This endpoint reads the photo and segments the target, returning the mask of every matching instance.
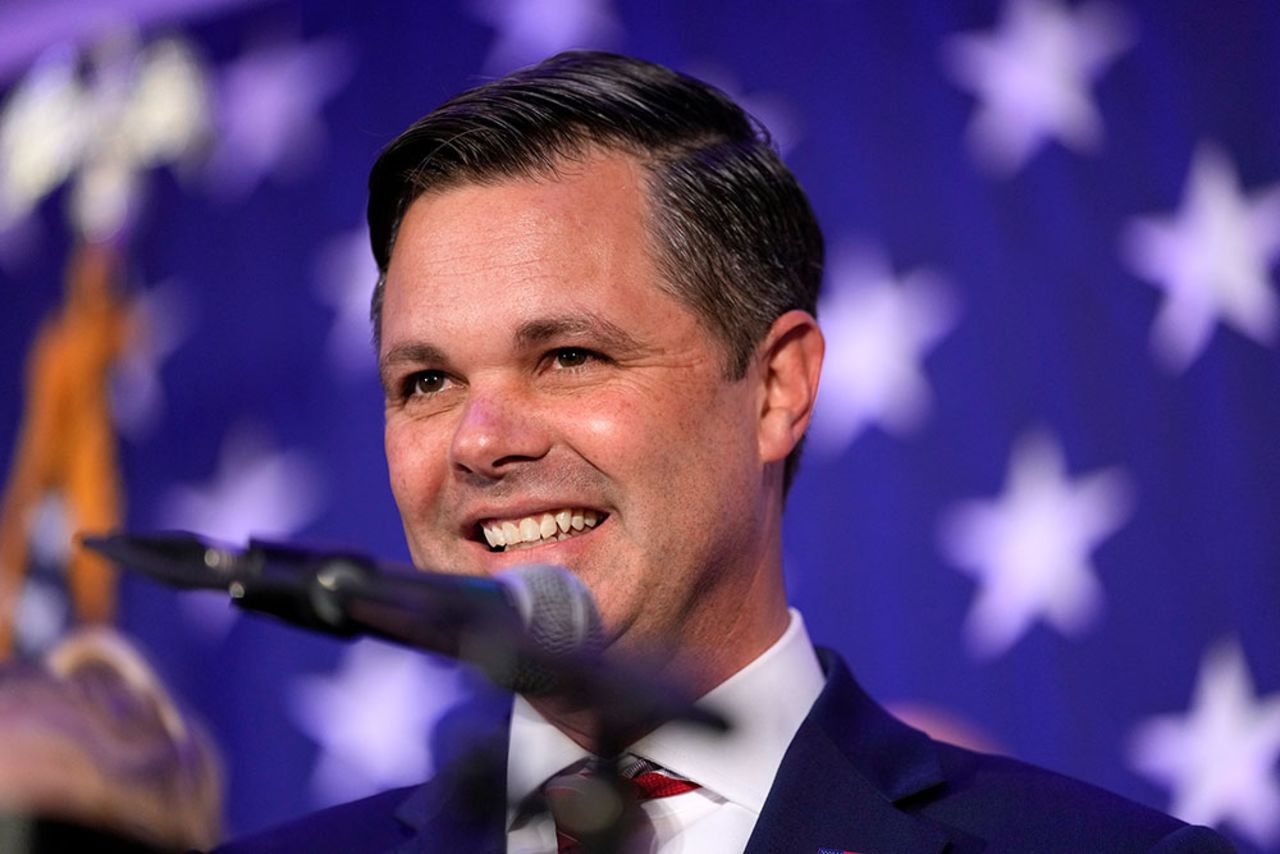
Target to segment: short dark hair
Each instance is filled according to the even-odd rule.
[[[599,149],[623,151],[636,157],[646,170],[654,257],[669,292],[689,306],[726,349],[726,376],[739,380],[775,318],[797,308],[815,314],[823,266],[823,237],[806,196],[773,147],[766,131],[719,89],[654,63],[604,52],[570,51],[459,94],[414,124],[383,150],[371,171],[368,224],[379,275],[371,306],[375,343],[380,344],[382,303],[387,269],[402,218],[412,202],[426,192],[469,183],[483,184],[556,172],[557,165]],[[785,480],[789,486],[798,458],[798,447],[787,461]]]

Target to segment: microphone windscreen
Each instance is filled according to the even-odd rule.
[[[521,617],[528,636],[537,650],[549,658],[598,655],[603,648],[604,633],[601,618],[590,591],[580,579],[564,567],[549,565],[527,565],[508,570],[493,577],[503,586]],[[548,693],[556,687],[554,672],[536,662],[521,660],[514,662],[507,673],[489,675],[515,692],[531,696]]]

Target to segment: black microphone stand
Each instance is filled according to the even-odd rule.
[[[82,544],[127,567],[178,589],[225,590],[239,608],[273,616],[295,626],[344,638],[365,635],[467,661],[500,686],[510,689],[515,673],[544,672],[556,695],[577,708],[589,709],[597,723],[596,741],[599,760],[569,815],[556,819],[580,841],[584,854],[620,854],[642,820],[631,782],[620,774],[618,761],[637,733],[646,733],[669,721],[688,722],[718,733],[728,730],[728,721],[714,712],[699,707],[677,687],[641,669],[606,662],[594,651],[549,651],[535,642],[501,591],[478,580],[473,587],[460,577],[447,588],[432,584],[409,567],[385,572],[387,566],[355,553],[311,551],[294,545],[252,540],[243,552],[216,546],[186,531],[141,535],[122,533],[82,538]]]

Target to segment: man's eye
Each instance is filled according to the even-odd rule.
[[[592,360],[596,355],[590,351],[582,348],[571,348],[559,348],[552,353],[555,366],[561,368],[572,368],[581,366]]]
[[[442,371],[423,371],[414,374],[407,378],[405,388],[407,396],[420,395],[430,395],[441,391],[447,383],[447,376]]]

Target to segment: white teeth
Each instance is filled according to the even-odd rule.
[[[514,544],[524,541],[519,530],[515,524],[511,522],[503,522],[501,528],[504,538],[505,544]]]
[[[596,510],[564,509],[553,513],[549,512],[519,519],[499,522],[495,521],[481,526],[485,540],[491,548],[498,549],[504,547],[511,549],[548,541],[554,542],[568,538],[579,532],[595,527],[603,517]]]

